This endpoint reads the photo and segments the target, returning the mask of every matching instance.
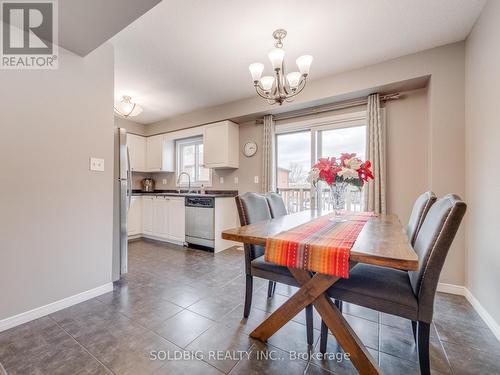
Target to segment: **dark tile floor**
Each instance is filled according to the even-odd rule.
[[[319,331],[315,331],[315,344],[311,349],[307,347],[304,313],[299,315],[264,344],[250,339],[248,335],[263,319],[283,303],[294,289],[278,284],[275,297],[267,299],[267,282],[255,280],[253,306],[249,319],[242,319],[244,290],[243,253],[235,248],[215,255],[201,251],[137,240],[130,245],[130,272],[112,292],[4,332],[0,334],[0,374],[177,374],[331,374],[356,374],[350,361],[344,360],[333,336],[329,336],[328,347],[331,358],[321,360],[318,356]],[[431,337],[431,361],[434,374],[500,374],[500,344],[464,298],[446,294],[438,294]],[[419,374],[417,358],[409,321],[345,303],[345,316],[386,374]],[[315,314],[315,329],[320,327],[319,317]]]

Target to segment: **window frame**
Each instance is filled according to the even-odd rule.
[[[275,127],[275,136],[274,140],[275,144],[274,161],[274,183],[279,192],[278,183],[278,149],[279,147],[278,136],[284,134],[310,131],[310,136],[311,144],[310,148],[311,156],[311,166],[317,161],[320,156],[321,146],[321,131],[344,129],[354,127],[365,127],[365,155],[368,147],[368,134],[367,111],[360,111],[344,114],[321,117],[308,118],[304,120],[282,122],[278,122]],[[311,184],[310,191],[311,197],[311,208],[322,207],[321,196]],[[385,111],[383,108],[381,114],[385,122]]]
[[[204,145],[203,136],[193,136],[195,137],[184,138],[175,140],[176,158],[176,187],[181,187],[185,184],[179,184],[178,181],[179,175],[182,171],[181,169],[181,165],[183,161],[182,152],[182,148],[193,145],[195,146],[195,151],[194,172],[194,176],[190,176],[191,178],[191,187],[201,187],[202,184],[205,187],[212,187],[212,169],[208,167],[209,175],[208,180],[199,180],[199,171],[200,167],[204,167],[204,164],[200,164],[199,155],[199,145]]]
[[[367,111],[359,111],[345,114],[335,115],[289,122],[284,122],[275,126],[275,136],[274,173],[275,186],[278,187],[278,136],[284,134],[302,132],[310,130],[311,134],[311,145],[310,149],[311,153],[311,163],[310,168],[318,160],[321,148],[321,141],[320,132],[326,130],[331,130],[362,126],[367,127]],[[365,148],[368,143],[367,138],[365,140]],[[369,135],[366,130],[366,138]]]

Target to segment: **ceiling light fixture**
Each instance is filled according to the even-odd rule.
[[[132,103],[132,98],[130,96],[124,95],[119,103],[115,106],[114,107],[115,112],[122,116],[126,118],[130,117],[134,117],[140,114],[144,110],[140,106],[133,102]]]
[[[274,49],[269,52],[268,56],[271,62],[274,72],[274,76],[262,76],[264,65],[260,63],[252,63],[249,67],[255,89],[258,95],[267,100],[269,104],[277,104],[281,105],[285,101],[289,102],[304,89],[313,58],[311,55],[304,55],[297,58],[296,63],[300,72],[297,71],[285,74],[285,66],[284,61],[285,51],[282,49],[283,45],[283,40],[287,34],[286,30],[282,29],[274,30],[272,35],[276,41]]]

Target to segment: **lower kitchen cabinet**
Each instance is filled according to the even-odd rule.
[[[142,233],[148,235],[153,235],[153,205],[154,197],[150,196],[143,196],[139,198],[143,199],[142,200]]]
[[[169,237],[169,214],[170,202],[168,197],[158,196],[153,201],[153,235],[159,237],[166,239]]]
[[[139,196],[132,198],[141,201],[141,215],[138,216],[142,222],[138,233],[131,234],[130,229],[131,224],[131,220],[135,220],[137,216],[131,217],[131,213],[136,211],[129,211],[129,236],[134,236],[142,234],[145,237],[172,242],[180,244],[184,243],[185,239],[185,210],[183,197],[153,196]]]
[[[170,198],[169,205],[169,210],[168,214],[169,220],[168,219],[169,225],[169,237],[174,240],[184,242],[185,240],[185,199],[180,197]]]
[[[128,236],[136,236],[142,233],[142,201],[141,197],[135,197],[135,196],[131,198],[131,202],[130,207],[128,213]]]

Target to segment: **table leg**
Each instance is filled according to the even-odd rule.
[[[293,296],[273,313],[250,334],[250,336],[265,342],[270,337],[308,305],[315,301],[320,296],[335,282],[339,279],[330,275],[318,274],[311,276],[306,270],[305,272],[309,278]]]
[[[381,371],[370,354],[356,334],[345,319],[342,314],[327,295],[322,293],[313,303],[320,316],[333,334],[346,353],[349,353],[351,360],[358,371],[362,374],[380,374]],[[294,269],[290,269],[293,275],[300,285],[308,285],[313,279],[308,271]]]

